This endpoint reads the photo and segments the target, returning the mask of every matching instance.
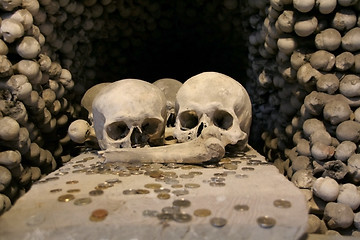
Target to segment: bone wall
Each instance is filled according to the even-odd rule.
[[[160,78],[170,77],[183,81],[199,72],[208,71],[218,71],[237,79],[246,86],[252,100],[254,112],[250,143],[262,149],[264,153],[294,184],[326,202],[344,203],[346,194],[360,202],[358,191],[360,162],[358,149],[360,120],[359,99],[359,38],[359,0],[300,1],[292,0],[255,0],[249,1],[227,0],[212,1],[196,0],[192,1],[108,0],[22,0],[0,1],[0,79],[0,142],[0,212],[7,210],[15,200],[29,188],[32,183],[70,159],[71,155],[81,147],[72,143],[67,134],[67,127],[71,121],[83,117],[79,104],[83,92],[94,84],[132,77],[152,82]],[[335,189],[335,196],[324,196],[322,191],[312,190],[312,186],[320,186],[324,181]],[[351,205],[355,227],[359,225],[359,208]],[[338,207],[330,204],[326,212]]]

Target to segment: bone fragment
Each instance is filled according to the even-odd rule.
[[[338,183],[333,179],[329,177],[320,177],[314,181],[313,188],[313,193],[318,197],[324,200],[325,201],[335,201],[337,198],[339,193],[340,187]]]
[[[166,163],[200,163],[212,160],[219,160],[225,155],[225,149],[222,143],[217,138],[213,137],[207,138],[199,137],[195,139],[184,143],[175,144],[171,145],[147,148],[127,148],[110,150],[106,150],[101,154],[106,158],[106,162],[113,162],[117,161],[122,162],[143,162]]]
[[[329,202],[325,207],[324,212],[324,219],[330,229],[344,228],[343,229],[350,227],[352,225],[354,218],[354,214],[351,208],[347,205],[340,203]]]

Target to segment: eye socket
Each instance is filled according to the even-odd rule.
[[[233,123],[233,118],[231,114],[225,111],[221,110],[217,110],[216,112],[215,110],[213,117],[213,121],[214,125],[222,129],[227,130],[232,127]]]
[[[159,126],[161,123],[162,122],[158,119],[153,118],[149,118],[144,120],[141,126],[142,133],[147,135],[151,135],[156,133],[158,130]]]
[[[195,111],[189,110],[191,111],[186,111],[181,113],[179,116],[180,123],[181,127],[182,130],[186,130],[191,129],[197,126],[199,122],[198,116],[197,115]]]
[[[112,139],[115,140],[121,139],[125,137],[126,137],[129,132],[129,129],[125,123],[125,122],[120,121],[122,122],[116,122],[109,124],[106,128],[107,135]]]

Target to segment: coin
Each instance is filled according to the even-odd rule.
[[[223,182],[210,182],[210,186],[217,187],[224,187],[226,184]]]
[[[60,192],[63,190],[60,188],[56,188],[58,189],[54,189],[50,190],[51,193],[55,193]]]
[[[52,181],[57,180],[60,178],[58,177],[49,177],[44,180],[48,181]]]
[[[155,178],[159,178],[163,176],[162,173],[162,171],[150,171],[149,174],[150,177]]]
[[[92,202],[91,198],[78,198],[80,199],[76,199],[74,202],[74,204],[78,206],[90,204]]]
[[[169,177],[170,176],[177,176],[176,172],[169,171],[167,172],[163,172],[163,176]]]
[[[157,193],[168,193],[172,190],[165,188],[162,187],[158,189],[154,189],[154,192]]]
[[[82,191],[79,189],[70,189],[66,191],[69,193],[76,193]]]
[[[80,181],[74,180],[70,180],[72,181],[67,181],[66,184],[76,184]]]
[[[218,162],[221,164],[231,163],[231,159],[229,158],[223,158]]]
[[[162,213],[173,214],[180,212],[180,207],[174,206],[168,207],[170,206],[162,208]]]
[[[95,221],[95,222],[104,220],[107,216],[108,215],[108,211],[104,209],[96,209],[98,210],[94,210],[91,215],[90,218],[91,221]]]
[[[276,220],[275,219],[268,216],[262,216],[257,219],[257,223],[263,228],[271,228],[276,224]]]
[[[170,186],[173,188],[181,188],[184,186],[181,184],[174,184]]]
[[[127,189],[123,191],[124,196],[125,195],[130,195],[138,193],[137,192],[137,190],[135,189]]]
[[[103,190],[114,186],[112,183],[103,182],[105,183],[100,183],[94,188],[97,189]]]
[[[194,178],[194,175],[190,174],[182,174],[180,175],[179,176],[179,177],[185,179]]]
[[[186,213],[175,213],[173,217],[173,220],[180,223],[183,223],[191,221],[192,219],[191,215]]]
[[[273,202],[273,203],[275,207],[282,208],[290,208],[291,206],[291,202],[284,199],[278,199]]]
[[[178,199],[173,201],[173,206],[184,207],[188,207],[192,204],[191,203],[189,200],[183,199]]]
[[[210,221],[211,225],[215,227],[222,227],[226,225],[227,221],[226,219],[219,217],[214,217],[216,218],[212,218]]]
[[[149,184],[145,184],[144,187],[146,188],[153,189],[157,189],[161,188],[161,184],[153,183],[147,183]]]
[[[223,164],[223,168],[229,170],[235,170],[239,167],[237,165],[230,163],[225,163],[227,164]]]
[[[151,192],[149,190],[143,189],[136,189],[136,194],[148,194]]]
[[[54,174],[56,175],[54,176],[63,176],[69,173],[67,172],[58,172]]]
[[[242,170],[245,171],[253,171],[256,169],[252,167],[242,167]]]
[[[70,194],[64,194],[66,195],[62,195],[58,197],[58,201],[61,202],[68,202],[74,199],[75,199],[74,195]]]
[[[115,178],[113,179],[109,179],[104,182],[111,184],[119,183],[123,182],[119,179]]]
[[[178,189],[180,190],[176,190],[172,191],[173,194],[177,196],[185,195],[189,194],[189,191],[185,189]]]
[[[247,205],[243,205],[237,204],[239,205],[235,205],[234,208],[235,210],[243,212],[244,211],[248,211],[249,210],[249,206]]]
[[[195,176],[196,175],[202,175],[203,173],[199,171],[192,171],[190,172],[188,173]]]
[[[89,192],[89,195],[92,196],[98,196],[103,194],[104,193],[103,190],[97,189],[95,190],[93,190]]]
[[[173,220],[173,214],[165,213],[159,213],[157,216],[158,219],[164,221],[169,220]]]
[[[217,177],[225,177],[228,175],[225,173],[214,173],[214,176]]]
[[[83,161],[86,161],[94,159],[94,157],[87,157],[83,158]]]
[[[185,188],[199,188],[200,186],[200,184],[192,183],[187,183],[183,186],[185,186]]]
[[[236,171],[224,171],[224,173],[226,173],[228,175],[235,175],[236,173]]]
[[[206,217],[210,215],[211,215],[211,211],[208,209],[197,209],[194,211],[194,215],[200,217]]]
[[[154,210],[144,210],[143,212],[143,216],[154,217],[155,217],[160,213],[158,211]]]
[[[170,198],[170,194],[166,193],[160,193],[156,196],[160,199],[161,199],[165,200]]]
[[[242,179],[250,177],[248,175],[244,174],[236,174],[235,177],[238,178]]]
[[[225,180],[225,178],[221,177],[211,177],[210,180],[214,182],[224,182]]]

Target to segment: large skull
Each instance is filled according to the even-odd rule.
[[[226,75],[215,72],[205,72],[194,76],[187,80],[179,90],[176,97],[176,103],[175,108],[177,117],[175,126],[174,135],[180,143],[197,138],[202,133],[205,128],[211,128],[211,133],[225,145],[238,143],[242,147],[246,145],[250,129],[251,122],[252,110],[250,99],[244,87],[238,82]]]
[[[125,148],[136,147],[142,147],[148,144],[152,146],[163,144],[166,116],[166,99],[164,93],[157,87],[144,81],[135,79],[125,79],[110,84],[103,88],[96,96],[92,104],[93,120],[94,127],[99,146],[103,149]]]

